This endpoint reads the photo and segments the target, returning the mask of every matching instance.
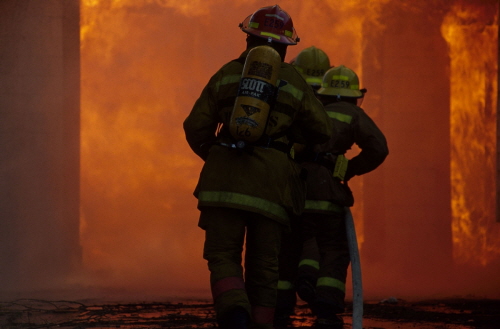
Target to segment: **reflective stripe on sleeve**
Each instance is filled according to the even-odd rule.
[[[222,77],[222,79],[216,82],[215,87],[215,91],[218,92],[220,87],[220,86],[233,83],[239,83],[240,79],[241,79],[241,75],[229,75]]]
[[[344,122],[350,124],[352,120],[352,116],[345,114],[337,112],[329,111],[327,111],[328,116],[333,119],[337,119],[339,121]]]

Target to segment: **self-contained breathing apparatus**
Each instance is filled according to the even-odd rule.
[[[266,135],[266,131],[269,115],[276,101],[280,87],[287,83],[284,81],[280,81],[278,86],[278,76],[281,63],[281,58],[277,51],[270,46],[264,45],[252,48],[246,57],[236,99],[234,104],[229,123],[229,129],[230,134],[235,141],[234,143],[216,143],[230,148],[251,152],[254,147],[273,148],[284,152],[289,153],[291,146],[283,142],[276,141]]]

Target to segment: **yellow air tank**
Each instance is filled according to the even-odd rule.
[[[270,111],[276,96],[276,86],[281,62],[281,58],[277,51],[269,46],[257,46],[249,51],[244,66],[234,107],[231,115],[229,127],[231,135],[238,141],[255,142],[260,139],[265,132]]]

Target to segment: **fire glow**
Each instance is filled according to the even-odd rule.
[[[496,185],[494,180],[496,168],[496,134],[498,50],[498,17],[485,12],[483,8],[456,4],[445,18],[442,28],[443,35],[449,45],[451,64],[451,107],[450,111],[451,125],[451,146],[452,225],[454,258],[458,262],[485,265],[500,255],[500,242],[496,238],[500,232],[495,220]]]
[[[270,5],[262,1],[249,1],[81,0],[82,110],[82,170],[81,175],[82,195],[81,238],[86,268],[107,282],[151,288],[164,287],[207,292],[208,272],[202,256],[203,232],[197,226],[198,211],[192,194],[202,163],[190,150],[184,138],[182,123],[208,79],[221,65],[238,56],[245,46],[244,37],[237,24],[257,8]],[[495,165],[496,80],[497,64],[497,20],[479,33],[466,23],[462,28],[459,19],[464,15],[475,15],[475,11],[461,10],[458,6],[445,16],[442,32],[450,46],[451,74],[452,205],[453,215],[452,227],[455,259],[461,262],[486,264],[500,255],[499,229],[494,226],[494,181]],[[345,64],[357,71],[363,81],[362,72],[370,69],[361,66],[364,43],[363,24],[366,19],[383,29],[383,24],[377,21],[378,11],[391,0],[370,1],[352,0],[340,2],[311,4],[290,0],[277,3],[291,14],[301,40],[299,46],[289,48],[288,61],[302,49],[311,45],[319,46],[329,54],[333,65]],[[358,242],[363,243],[363,217],[362,178],[352,185],[357,199],[353,212],[358,230]],[[462,66],[479,73],[473,76],[461,71]],[[330,27],[333,38],[325,38],[325,26]],[[331,25],[332,14],[343,19]],[[363,105],[369,110],[369,95]],[[475,115],[479,107],[481,118]]]

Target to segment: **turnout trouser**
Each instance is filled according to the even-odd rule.
[[[345,223],[345,216],[344,212],[333,213],[333,214],[306,213],[302,214],[304,229],[305,232],[313,232],[317,245],[319,253],[319,269],[317,270],[316,293],[316,299],[313,304],[320,305],[316,307],[316,312],[323,313],[324,308],[326,313],[339,313],[344,312],[345,286],[350,258]],[[301,263],[303,263],[306,257],[302,256]]]
[[[342,211],[334,213],[319,213],[307,212],[303,213],[297,226],[292,226],[292,233],[284,236],[280,253],[280,283],[278,293],[277,311],[287,314],[292,314],[296,301],[296,291],[302,299],[308,302],[310,306],[318,316],[323,317],[332,314],[344,312],[345,286],[350,258],[345,225],[345,215]],[[314,289],[312,293],[303,287]]]
[[[220,321],[229,312],[238,306],[244,308],[250,314],[254,328],[272,328],[276,299],[278,279],[278,257],[281,233],[283,229],[282,225],[264,216],[251,212],[229,208],[206,207],[201,210],[200,225],[206,232],[203,256],[208,262],[208,267],[210,271],[210,281],[217,319]],[[245,261],[242,266],[242,255],[246,237]]]
[[[290,230],[282,234],[281,244],[279,258],[279,274],[278,291],[276,309],[276,316],[288,316],[294,313],[297,300],[296,293],[296,280],[300,255],[302,249],[301,238],[301,226],[299,217],[293,217],[290,224]]]

